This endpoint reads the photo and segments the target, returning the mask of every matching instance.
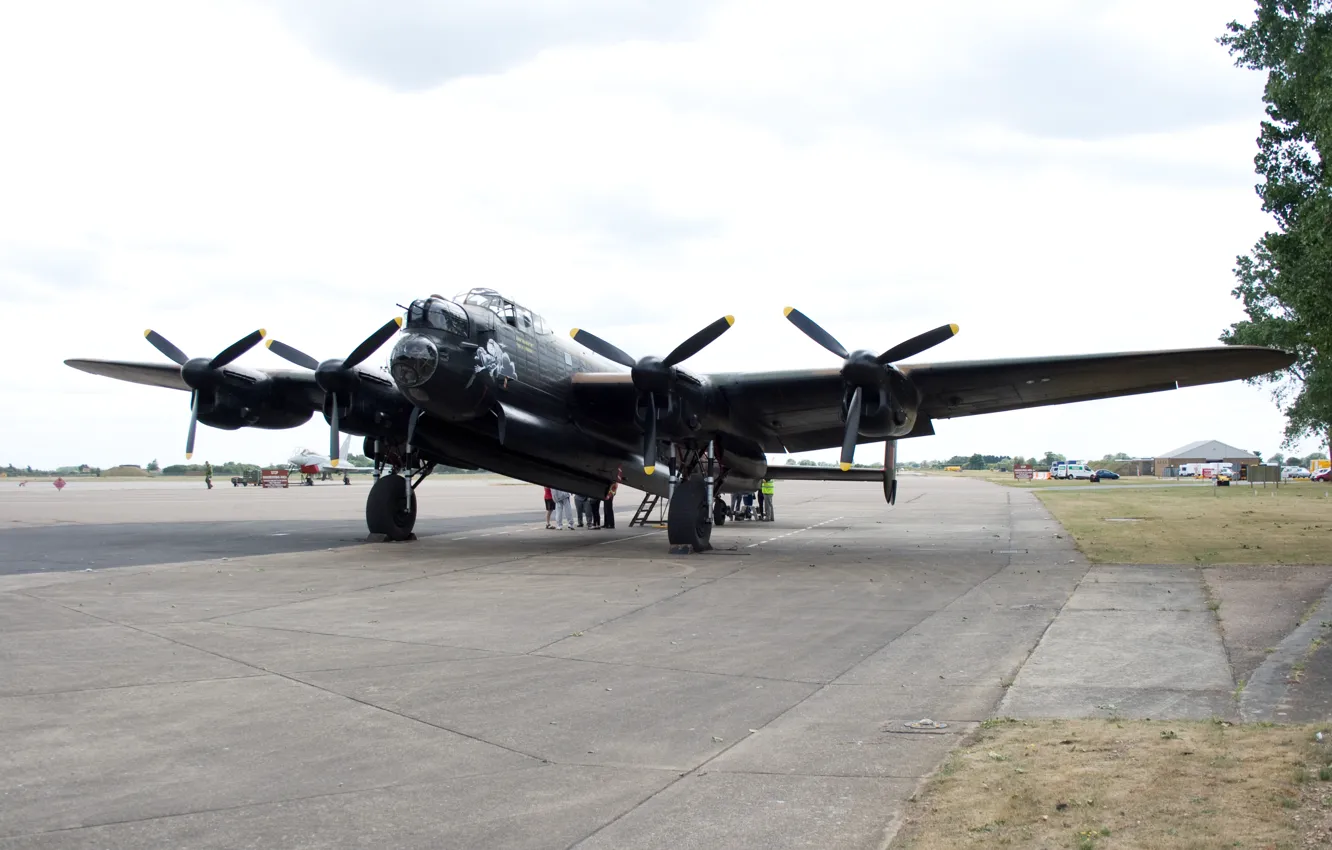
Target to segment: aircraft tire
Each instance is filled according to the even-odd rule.
[[[667,520],[668,542],[672,545],[688,545],[698,552],[706,551],[712,548],[709,541],[713,524],[708,522],[710,506],[707,499],[706,484],[701,476],[693,476],[676,485],[674,496],[669,503]]]
[[[716,499],[713,508],[713,517],[714,525],[721,526],[725,524],[727,517],[727,509],[725,503],[720,499]]]
[[[411,535],[416,517],[418,500],[413,496],[409,510],[406,506],[405,481],[401,475],[391,474],[382,477],[373,485],[366,502],[366,522],[371,534],[383,534],[388,540],[407,540]]]

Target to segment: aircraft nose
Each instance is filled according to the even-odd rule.
[[[439,363],[439,352],[434,342],[424,336],[413,334],[409,334],[401,337],[393,349],[390,360],[390,371],[395,381],[401,386],[407,388],[415,388],[425,383],[434,375]]]

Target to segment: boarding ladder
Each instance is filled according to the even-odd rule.
[[[662,500],[660,496],[652,493],[646,493],[629,524],[629,527],[644,526],[653,521],[651,515],[654,509],[661,503],[662,510],[656,522],[661,522],[665,512],[665,508],[670,500]]]

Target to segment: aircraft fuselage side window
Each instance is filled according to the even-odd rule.
[[[532,314],[525,308],[515,305],[516,321],[516,326],[521,330],[527,332],[531,332],[533,328]]]

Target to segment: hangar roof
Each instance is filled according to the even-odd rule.
[[[1250,458],[1257,460],[1258,456],[1251,451],[1245,450],[1214,440],[1200,440],[1157,456],[1163,458],[1180,458],[1233,459]]]

